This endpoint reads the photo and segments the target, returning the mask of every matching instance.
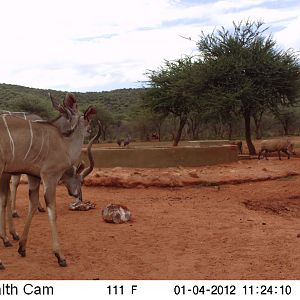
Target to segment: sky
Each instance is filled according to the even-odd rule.
[[[143,86],[147,80],[146,71],[157,70],[167,60],[177,59],[185,55],[197,55],[196,42],[203,31],[206,35],[223,26],[228,29],[232,28],[232,22],[241,20],[262,21],[269,27],[268,34],[272,34],[281,49],[293,48],[296,52],[300,50],[300,0],[225,0],[219,1],[195,0],[39,0],[0,0],[0,83],[15,84],[29,87],[77,92],[106,91],[122,88],[138,88]]]

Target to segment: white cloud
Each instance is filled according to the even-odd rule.
[[[276,9],[276,1],[268,0],[254,0],[238,1],[234,0],[216,1],[207,1],[203,4],[199,1],[145,0],[76,0],[71,1],[63,0],[12,0],[8,1],[0,0],[1,6],[0,29],[1,46],[0,51],[0,82],[17,84],[35,87],[79,91],[105,90],[116,88],[139,86],[138,82],[145,79],[144,73],[149,69],[156,69],[162,64],[164,59],[175,59],[182,55],[195,53],[195,43],[180,37],[180,35],[197,40],[202,30],[208,33],[216,26],[231,26],[233,20],[250,19],[254,20],[262,19],[270,25],[281,29],[273,35],[283,46],[299,49],[300,41],[294,31],[299,25],[300,10],[298,5]]]
[[[299,51],[300,49],[300,37],[298,33],[300,26],[300,14],[298,13],[299,17],[296,18],[289,22],[286,22],[285,27],[285,28],[278,32],[274,34],[274,37],[282,46],[285,49],[293,48],[295,50]]]

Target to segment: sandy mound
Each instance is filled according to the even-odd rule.
[[[95,169],[93,173],[85,180],[85,185],[90,186],[103,186],[129,188],[138,187],[179,187],[195,185],[203,185],[205,186],[227,184],[238,184],[248,182],[271,180],[298,175],[300,174],[300,159],[284,160],[280,161],[274,157],[268,160],[270,161],[256,160],[240,161],[235,163],[223,165],[189,168],[178,167],[178,168],[151,169],[129,168]]]

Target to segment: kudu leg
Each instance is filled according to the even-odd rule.
[[[10,179],[10,175],[3,174],[1,175],[0,192],[0,237],[3,241],[5,247],[8,247],[12,246],[12,245],[8,238],[6,234],[6,211],[8,198]]]
[[[19,215],[16,208],[16,195],[18,187],[20,183],[21,175],[14,175],[16,176],[12,176],[12,178],[11,183],[12,181],[11,187],[12,185],[11,192],[12,212],[13,217],[19,217]],[[39,212],[45,212],[45,210],[39,200],[38,202],[38,208]],[[28,179],[29,181],[29,178]]]
[[[5,267],[0,259],[0,270],[4,270],[5,268]]]
[[[30,199],[28,213],[23,232],[19,243],[19,247],[18,251],[21,256],[24,257],[26,256],[26,246],[29,230],[31,223],[33,217],[38,208],[39,199],[39,195],[40,179],[36,177],[34,177],[28,176],[29,194],[29,201]]]
[[[37,196],[38,198],[37,202],[38,200],[38,211],[41,212],[46,212],[45,208],[43,207],[39,199],[39,192]],[[39,190],[41,180],[39,179],[38,183],[35,184],[39,184],[38,185],[37,189]],[[29,175],[28,178],[29,180]]]
[[[45,183],[45,180],[44,183],[44,194],[48,215],[51,228],[52,237],[53,251],[58,261],[58,264],[62,267],[66,267],[67,265],[66,261],[60,247],[57,230],[56,219],[56,185],[58,181],[58,180],[53,184]]]
[[[39,199],[39,192],[37,196],[38,198],[37,202],[38,200],[38,211],[41,212],[46,212],[45,208],[43,207]],[[39,189],[41,180],[39,179],[38,185],[37,189],[38,187],[38,191]],[[29,179],[29,176],[28,177]]]
[[[6,214],[9,231],[9,232],[12,236],[14,240],[19,240],[19,236],[16,231],[14,225],[13,219],[12,206],[12,199],[11,195],[10,186],[8,186],[7,199]]]
[[[19,217],[19,216],[16,209],[16,195],[18,186],[19,186],[21,175],[14,175],[13,177],[12,175],[11,181],[12,185],[11,183],[11,204],[12,216],[15,217]]]
[[[45,208],[42,206],[40,202],[38,202],[38,211],[41,212],[46,212]]]

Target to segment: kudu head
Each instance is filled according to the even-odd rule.
[[[83,115],[78,111],[78,107],[77,102],[75,96],[71,93],[67,93],[62,103],[54,97],[49,93],[50,98],[53,106],[60,114],[56,119],[51,122],[54,126],[58,128],[61,133],[65,136],[70,136],[79,125],[83,126],[85,129],[85,134],[87,135],[89,131],[89,124],[92,118],[96,114],[96,110],[92,105],[85,111]]]
[[[99,130],[98,128],[98,133],[92,138],[88,144],[87,148],[87,152],[89,160],[89,166],[85,168],[84,162],[79,163],[77,166],[73,166],[71,167],[65,172],[60,181],[65,185],[68,191],[69,195],[75,197],[76,199],[76,203],[82,202],[82,189],[81,189],[83,182],[84,178],[91,173],[94,167],[94,160],[92,154],[92,150],[91,152],[92,145],[99,137],[101,133],[101,126],[99,122],[98,121]]]

